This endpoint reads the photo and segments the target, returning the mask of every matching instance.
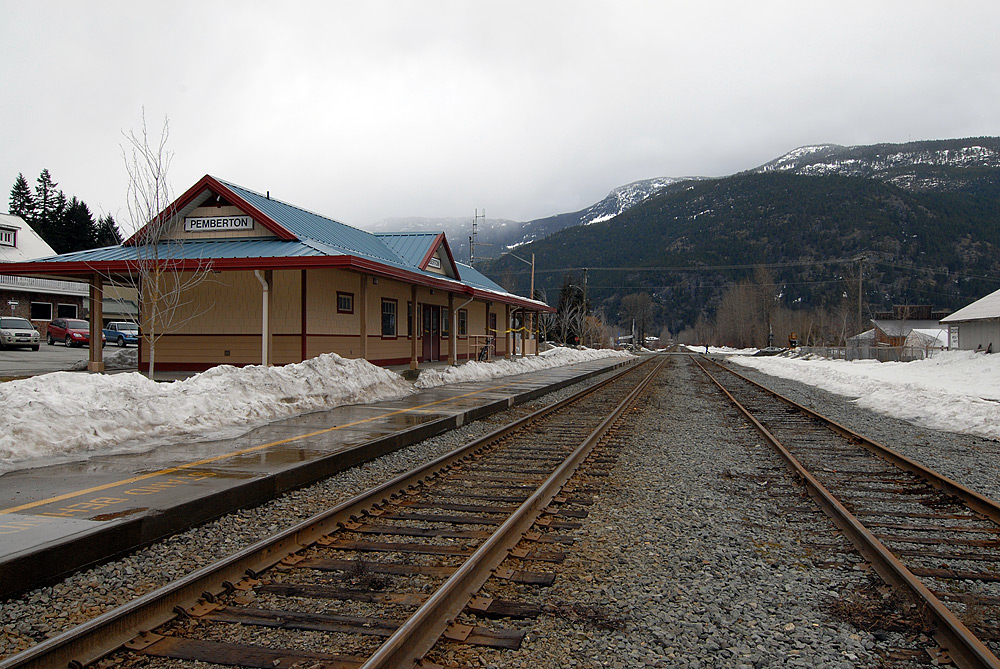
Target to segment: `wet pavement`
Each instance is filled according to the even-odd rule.
[[[0,476],[0,596],[16,592],[34,584],[131,551],[142,545],[232,511],[265,502],[272,497],[453,428],[635,360],[611,358],[482,382],[457,384],[425,390],[405,398],[305,414],[269,423],[238,437],[159,446],[148,452],[94,457],[83,461],[9,472]]]

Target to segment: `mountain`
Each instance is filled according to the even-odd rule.
[[[653,298],[655,320],[675,332],[713,314],[727,288],[751,276],[755,265],[769,265],[785,307],[841,309],[863,255],[864,302],[870,312],[887,310],[894,304],[930,304],[938,308],[958,308],[997,288],[1000,261],[1000,138],[976,138],[855,147],[820,146],[800,148],[756,169],[723,178],[686,181],[666,187],[611,219],[563,229],[521,249],[536,256],[536,285],[553,299],[563,282],[586,283],[591,302],[611,322],[618,322],[622,296],[647,291]],[[514,290],[526,291],[528,278],[516,262],[504,258],[479,267]]]
[[[602,200],[586,209],[525,222],[518,222],[506,219],[480,219],[477,225],[476,258],[495,258],[503,252],[545,237],[568,227],[591,224],[611,219],[633,206],[654,195],[668,191],[687,181],[702,179],[702,177],[686,177],[682,178],[661,177],[637,181],[614,189]],[[403,217],[386,219],[365,227],[372,232],[444,231],[456,259],[462,262],[469,262],[469,238],[472,233],[473,217],[428,218]]]
[[[830,144],[800,147],[752,171],[757,172],[784,172],[810,176],[839,175],[879,179],[909,190],[957,190],[965,183],[964,176],[973,176],[978,168],[1000,168],[1000,137],[979,137],[970,139],[924,141],[901,144],[882,144],[846,147]]]

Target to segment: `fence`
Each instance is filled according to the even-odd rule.
[[[809,353],[832,359],[855,360],[876,360],[880,362],[905,362],[929,358],[938,352],[947,349],[942,347],[905,346],[901,347],[880,346],[876,347],[803,347],[796,349],[802,353]]]
[[[55,280],[32,277],[25,277],[5,275],[0,275],[0,287],[31,292],[49,292],[85,296],[89,295],[89,285],[85,283]]]

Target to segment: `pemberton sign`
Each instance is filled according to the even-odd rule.
[[[189,232],[227,231],[242,230],[253,230],[253,219],[249,216],[221,216],[219,217],[185,217],[184,231]]]

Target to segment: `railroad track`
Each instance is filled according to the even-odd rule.
[[[495,647],[517,647],[524,633],[493,622],[496,617],[533,617],[541,611],[524,603],[476,595],[489,580],[543,586],[552,582],[569,540],[559,531],[577,527],[591,502],[586,485],[577,483],[582,468],[599,478],[606,463],[594,452],[659,370],[662,360],[630,367],[603,382],[507,426],[287,530],[0,663],[0,668],[77,666],[142,666],[151,656],[245,667],[395,667],[413,666],[438,644],[459,643]]]
[[[748,379],[721,363],[691,357],[751,422],[806,487],[809,494],[832,519],[886,582],[905,592],[920,605],[938,643],[946,653],[937,659],[964,667],[999,667],[1000,637],[1000,504],[987,498]]]

